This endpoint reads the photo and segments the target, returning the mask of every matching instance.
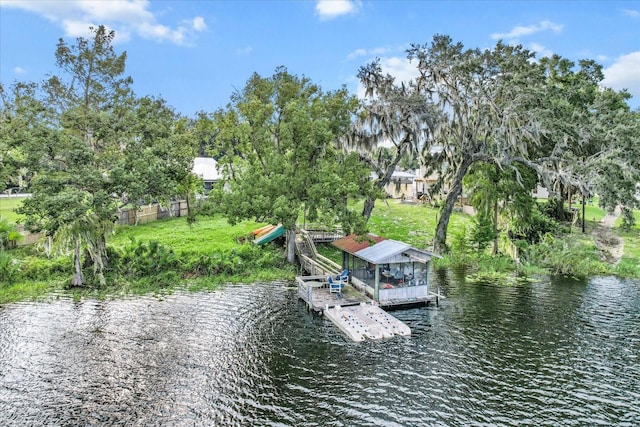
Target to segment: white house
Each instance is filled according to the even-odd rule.
[[[209,192],[212,188],[214,184],[222,178],[218,168],[216,159],[205,157],[196,157],[193,164],[192,173],[201,178],[203,181],[205,189],[205,192]]]

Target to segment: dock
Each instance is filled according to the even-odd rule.
[[[315,275],[315,276],[296,276],[298,295],[299,298],[305,301],[309,308],[316,312],[320,313],[328,308],[332,308],[336,306],[344,306],[358,305],[361,303],[369,303],[373,301],[362,292],[347,284],[343,287],[341,292],[332,293],[326,276]]]
[[[343,287],[341,292],[332,292],[325,276],[299,276],[295,278],[297,282],[298,297],[304,301],[310,309],[325,316],[330,320],[344,333],[354,341],[358,342],[368,339],[381,339],[396,336],[411,336],[410,328],[405,324],[385,311],[380,307],[363,292],[348,284]]]
[[[366,282],[350,274],[343,280],[339,280],[339,271],[343,270],[342,266],[319,254],[314,246],[317,239],[329,239],[333,241],[339,237],[339,233],[326,233],[321,236],[317,233],[300,230],[296,234],[296,251],[302,271],[310,275],[296,277],[298,297],[306,303],[309,309],[324,315],[352,340],[358,342],[368,339],[379,339],[411,335],[411,330],[407,325],[383,310],[382,306],[391,307],[406,305],[426,304],[431,301],[427,286],[413,286],[394,289],[384,289],[381,293],[386,296],[385,290],[389,298],[380,298]],[[339,288],[335,287],[338,279]]]
[[[374,305],[362,303],[361,305],[344,307],[338,306],[324,310],[324,315],[330,320],[344,333],[355,342],[363,341],[366,339],[375,339],[390,338],[394,336],[411,336],[411,331],[408,326],[379,307]]]

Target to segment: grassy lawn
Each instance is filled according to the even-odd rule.
[[[585,218],[587,222],[591,221],[592,222],[598,222],[605,216],[606,212],[601,208],[597,206],[591,205],[585,205]],[[581,212],[581,206],[580,209],[580,214]]]
[[[20,206],[22,202],[26,197],[14,197],[8,198],[2,197],[0,200],[0,217],[7,218],[11,222],[16,223],[19,219],[18,213],[15,213],[15,209]]]
[[[238,246],[242,239],[248,236],[251,231],[266,224],[247,221],[232,226],[223,217],[215,217],[199,217],[197,222],[190,227],[185,218],[179,218],[167,219],[136,226],[124,226],[118,227],[115,235],[108,238],[108,245],[120,248],[130,243],[132,238],[143,242],[156,241],[161,245],[171,248],[178,254],[194,252],[211,253],[230,250]]]
[[[402,203],[398,200],[388,199],[377,201],[368,224],[371,232],[388,238],[402,241],[418,248],[429,249],[432,244],[439,215],[439,209],[430,207],[429,205]],[[457,230],[471,225],[473,217],[455,210],[449,221],[449,230]],[[362,209],[362,203],[353,206]]]

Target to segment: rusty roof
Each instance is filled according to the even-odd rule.
[[[353,234],[333,242],[332,244],[343,251],[374,264],[391,263],[402,263],[416,261],[427,263],[433,256],[440,257],[428,251],[418,249],[406,243],[389,239],[370,233],[365,236],[361,236]]]
[[[363,249],[387,239],[383,237],[370,233],[366,235],[360,235],[352,234],[340,239],[333,242],[332,243],[334,246],[348,253],[353,254]]]

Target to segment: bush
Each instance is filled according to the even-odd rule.
[[[63,274],[71,276],[73,269],[72,261],[71,257],[62,257],[47,259],[49,258],[31,257],[24,262],[22,269],[22,276],[27,279],[34,280],[46,280],[51,277]]]
[[[111,251],[112,257],[110,261],[114,271],[129,279],[137,279],[148,277],[157,276],[168,271],[174,271],[179,269],[179,262],[173,250],[160,245],[157,241],[151,241],[147,243],[137,241],[136,239],[131,239],[131,244],[124,247],[119,254],[115,249]]]
[[[564,238],[554,238],[550,235],[538,244],[530,246],[525,254],[521,254],[523,259],[534,264],[548,269],[551,274],[574,277],[580,279],[585,278],[591,275],[606,274],[611,273],[611,268],[605,263],[601,262],[598,256],[593,242],[588,243],[580,240],[574,236],[567,236]]]
[[[526,220],[521,218],[514,218],[510,223],[508,236],[511,241],[523,240],[529,243],[538,243],[547,235],[557,233],[559,228],[557,222],[546,213],[540,210],[536,203],[529,216]]]
[[[6,252],[0,250],[0,284],[11,284],[15,279],[18,275],[20,271],[20,263],[12,257]]]

